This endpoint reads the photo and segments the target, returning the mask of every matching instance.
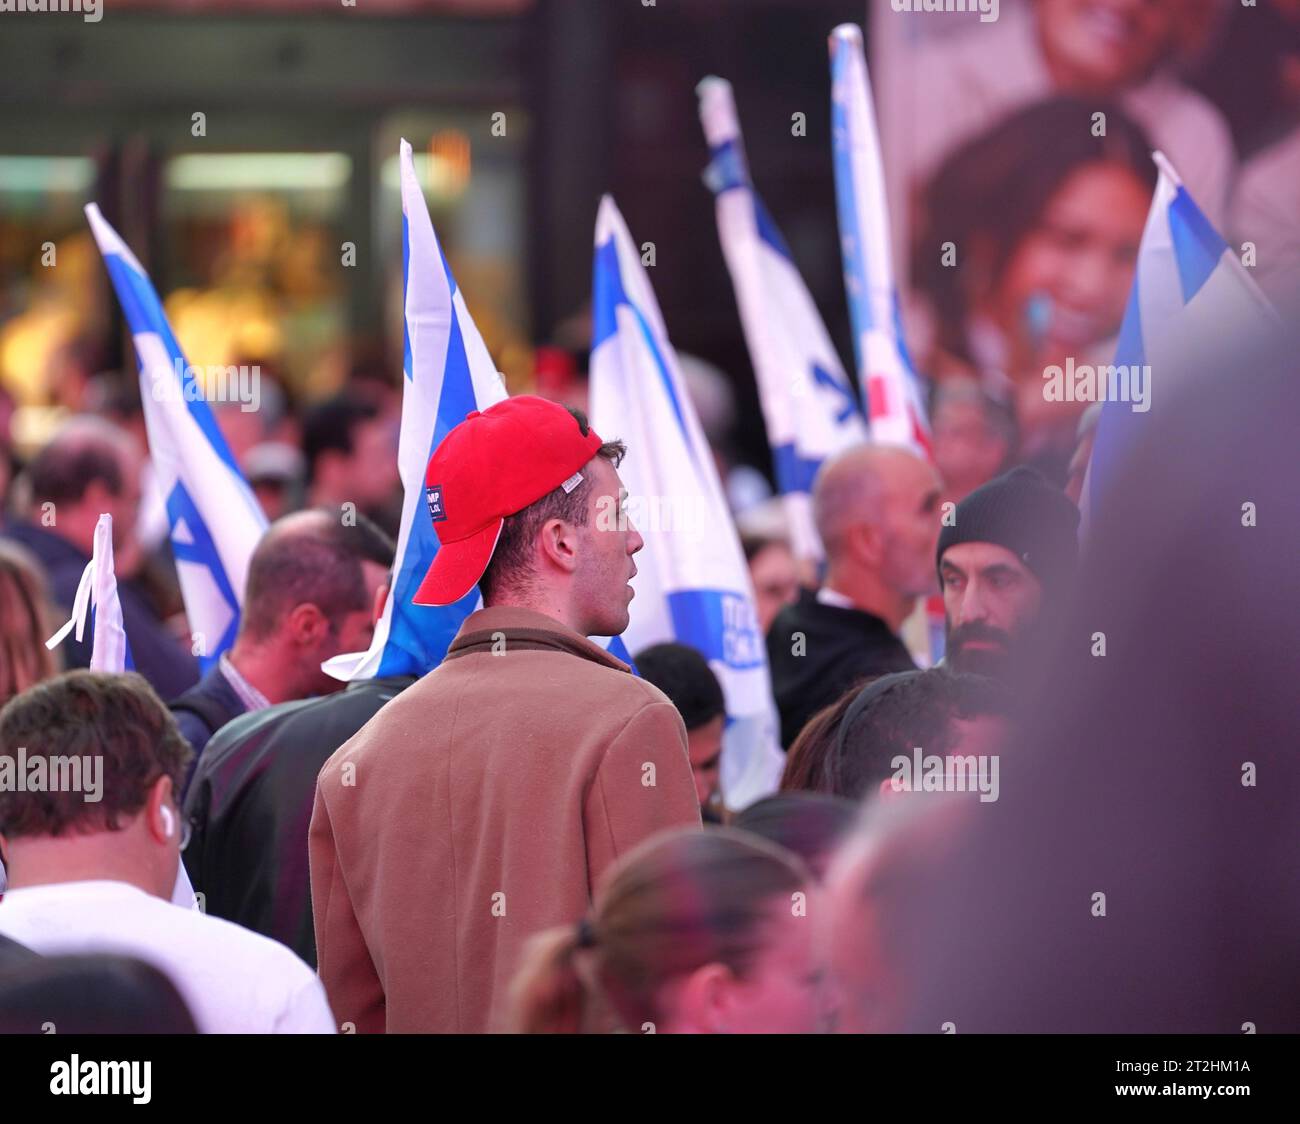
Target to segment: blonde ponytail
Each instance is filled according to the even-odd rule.
[[[589,1006],[586,986],[578,970],[577,960],[580,953],[580,930],[573,925],[545,931],[534,937],[525,947],[518,971],[511,987],[509,1031],[516,1033],[579,1033],[584,1030]]]

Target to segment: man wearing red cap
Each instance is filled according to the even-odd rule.
[[[441,665],[388,704],[328,761],[320,775],[310,834],[311,883],[319,969],[337,1019],[361,1032],[477,1032],[493,1029],[525,941],[540,930],[581,920],[601,874],[626,850],[663,828],[700,823],[682,719],[666,696],[588,638],[624,632],[642,537],[620,511],[625,497],[616,468],[625,450],[620,442],[603,442],[581,415],[535,396],[517,396],[470,415],[443,439],[428,464],[425,492],[440,548],[413,601],[426,605],[449,605],[480,589],[485,607],[467,617]]]

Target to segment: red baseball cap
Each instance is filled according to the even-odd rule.
[[[569,484],[604,442],[589,426],[585,434],[576,418],[564,406],[536,396],[523,395],[508,398],[481,412],[475,410],[450,431],[434,451],[426,469],[426,496],[440,547],[412,602],[419,605],[450,605],[468,593],[482,577],[492,557],[505,519],[559,487]]]

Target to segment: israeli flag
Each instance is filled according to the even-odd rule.
[[[835,27],[829,40],[832,80],[832,137],[837,206],[846,289],[851,317],[859,377],[873,440],[912,448],[930,458],[929,428],[922,384],[907,352],[902,331],[891,257],[888,212],[880,150],[860,28],[852,23]]]
[[[450,607],[415,606],[411,600],[440,546],[428,510],[424,482],[429,458],[448,432],[475,410],[482,411],[507,397],[507,390],[477,330],[437,240],[414,165],[411,144],[400,141],[404,307],[403,401],[398,455],[404,502],[397,547],[398,570],[368,652],[336,656],[322,665],[328,674],[345,681],[395,675],[423,675],[441,663],[463,620],[482,604],[477,587]]]
[[[712,456],[685,386],[654,294],[626,225],[612,198],[601,200],[596,227],[593,286],[593,343],[590,364],[591,421],[597,432],[626,440],[629,451],[619,470],[628,492],[628,514],[647,541],[638,563],[630,625],[622,638],[631,652],[659,642],[675,641],[695,647],[707,658],[722,684],[728,710],[721,765],[722,794],[729,807],[740,808],[775,790],[785,761],[779,747],[763,637],[758,627],[748,571]]]
[[[813,523],[810,492],[821,462],[844,448],[867,440],[867,430],[852,388],[822,320],[785,243],[750,179],[731,84],[723,79],[709,76],[699,84],[700,116],[712,157],[704,181],[716,196],[716,219],[756,379],[778,487],[784,498],[796,556],[819,561],[824,554]]]
[[[189,367],[167,321],[159,298],[143,267],[93,203],[84,209],[131,331],[139,361],[141,394],[152,463],[168,516],[172,548],[195,649],[202,670],[207,671],[232,644],[238,630],[249,559],[268,523],[217,425],[194,368]]]
[[[92,558],[84,570],[74,597],[71,618],[46,643],[47,648],[54,649],[74,630],[78,642],[82,641],[88,617],[91,621],[92,651],[89,668],[93,671],[114,673],[134,669],[115,577],[112,538],[112,515],[105,513],[100,516],[95,529]]]
[[[1169,160],[1160,152],[1153,153],[1159,176],[1140,247],[1132,286],[1112,368],[1097,367],[1097,388],[1107,387],[1083,491],[1085,531],[1088,513],[1116,482],[1124,455],[1140,441],[1151,409],[1171,390],[1170,379],[1220,351],[1224,338],[1280,335],[1283,322],[1249,273],[1192,199]]]

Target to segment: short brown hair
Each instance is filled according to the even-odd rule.
[[[538,500],[505,519],[490,562],[478,585],[485,604],[496,601],[504,590],[524,588],[528,585],[532,562],[532,548],[543,525],[550,519],[558,518],[577,526],[585,526],[588,518],[588,495],[591,482],[585,478],[571,493],[558,486]],[[617,468],[626,452],[626,446],[621,440],[605,441],[597,451],[596,456],[608,460]],[[584,437],[589,433],[589,422],[581,410],[568,407]]]
[[[274,522],[255,547],[248,566],[241,629],[254,640],[266,640],[282,627],[286,616],[297,604],[315,603],[336,633],[348,614],[371,608],[362,563],[368,561],[391,570],[396,549],[391,537],[363,514],[349,510],[342,504],[291,513]]]
[[[17,759],[21,747],[29,763],[38,757],[103,757],[103,799],[88,803],[81,792],[0,791],[0,832],[8,836],[59,836],[70,833],[121,829],[121,818],[135,815],[145,804],[149,788],[162,776],[170,776],[177,795],[192,752],[165,705],[144,678],[133,672],[110,674],[77,669],[36,685],[10,700],[0,711],[0,758]]]

